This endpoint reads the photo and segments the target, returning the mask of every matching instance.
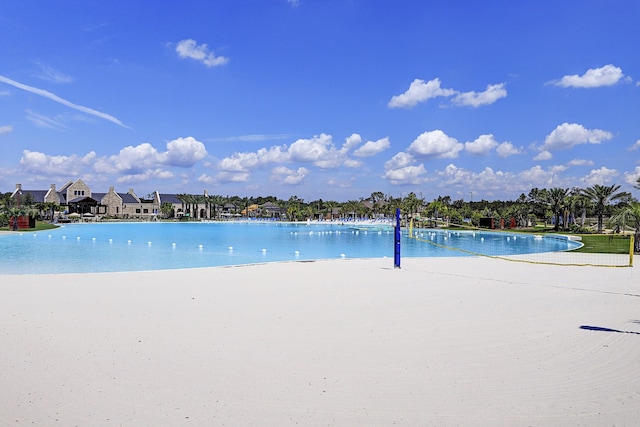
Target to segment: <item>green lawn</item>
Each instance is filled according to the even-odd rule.
[[[36,226],[33,228],[23,229],[17,230],[20,232],[28,232],[39,231],[58,228],[58,226],[47,222],[37,221],[36,222]],[[0,231],[11,231],[9,227],[0,227]]]
[[[576,252],[593,253],[604,253],[625,254],[629,254],[630,250],[630,240],[629,236],[613,235],[579,235],[582,239],[583,247],[576,250]]]

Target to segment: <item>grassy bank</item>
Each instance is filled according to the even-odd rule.
[[[40,231],[58,228],[58,226],[47,222],[37,221],[36,220],[36,225],[34,228],[20,229],[16,232],[31,232]],[[14,231],[7,227],[0,227],[0,231]]]

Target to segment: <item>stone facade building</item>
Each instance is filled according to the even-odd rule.
[[[80,179],[69,181],[57,191],[54,183],[48,190],[31,190],[23,189],[21,184],[17,184],[11,197],[19,200],[28,197],[35,203],[53,203],[65,208],[66,214],[78,213],[82,215],[117,218],[142,218],[150,219],[161,214],[160,208],[162,201],[158,192],[154,192],[151,199],[142,199],[137,196],[132,188],[126,193],[117,193],[112,185],[107,193],[93,192],[89,186]],[[172,197],[175,212],[178,208],[175,203],[176,198]]]

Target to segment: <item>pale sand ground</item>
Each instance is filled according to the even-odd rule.
[[[637,425],[640,415],[640,279],[637,268],[610,268],[543,266],[477,258],[403,259],[402,270],[393,270],[393,259],[320,261],[175,271],[95,274],[0,276],[0,425],[161,426],[189,425],[268,426],[304,425],[371,426],[408,425],[504,425],[508,426]]]

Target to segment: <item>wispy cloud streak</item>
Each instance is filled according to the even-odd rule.
[[[125,128],[130,128],[125,125],[118,119],[108,114],[83,106],[75,104],[56,95],[48,91],[23,84],[8,78],[4,76],[0,75],[0,81],[22,90],[44,97],[73,109],[104,119]]]

